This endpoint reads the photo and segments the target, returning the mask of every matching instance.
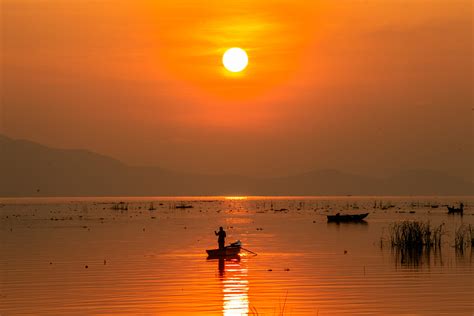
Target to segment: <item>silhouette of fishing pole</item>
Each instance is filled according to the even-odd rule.
[[[254,256],[258,255],[258,254],[254,252],[243,247],[240,248],[250,253],[256,255]]]

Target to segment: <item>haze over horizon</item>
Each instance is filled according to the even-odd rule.
[[[206,174],[235,174],[249,176],[285,176],[313,170],[334,169],[352,173],[377,176],[413,169],[430,169],[472,180],[473,142],[473,95],[472,2],[467,0],[451,1],[363,1],[348,0],[340,1],[227,1],[225,6],[214,0],[202,2],[183,0],[167,3],[144,1],[64,1],[2,0],[1,5],[1,52],[0,133],[58,148],[81,148],[116,158],[130,165],[150,165],[172,170]],[[238,77],[227,77],[220,63],[222,51],[231,46],[244,47],[250,56],[245,75]]]
[[[314,170],[287,176],[255,177],[228,174],[224,175],[215,175],[191,173],[184,170],[178,171],[167,170],[160,167],[129,166],[111,157],[101,155],[85,150],[69,150],[47,147],[37,143],[23,140],[16,140],[0,135],[0,197],[110,196],[277,196],[281,196],[376,195],[384,196],[389,195],[426,195],[437,196],[472,195],[474,186],[472,181],[431,170],[406,170],[381,177],[347,173],[336,170]]]
[[[184,168],[180,170],[167,169],[159,165],[138,165],[130,164],[115,157],[100,153],[94,152],[86,148],[66,148],[52,147],[25,139],[16,139],[0,134],[0,153],[5,156],[6,150],[14,159],[4,160],[0,160],[0,163],[11,163],[20,159],[20,154],[28,153],[28,158],[32,161],[36,159],[43,160],[45,157],[41,155],[45,152],[58,153],[84,154],[94,156],[100,159],[108,160],[111,163],[116,163],[133,168],[156,168],[164,171],[178,174],[210,176],[222,176],[253,177],[248,175],[242,174],[223,173],[221,174],[209,173],[205,174],[197,172],[194,173]],[[393,172],[389,172],[376,176],[362,173],[352,172],[345,170],[333,168],[324,168],[320,169],[311,169],[291,174],[285,174],[281,175],[275,174],[267,175],[253,175],[254,179],[265,178],[269,179],[290,176],[299,176],[315,172],[332,173],[342,173],[355,176],[370,177],[375,179],[380,178],[393,176],[398,173],[417,172],[426,172],[443,173],[441,170],[432,170],[423,168],[417,169],[412,169],[398,170]],[[466,180],[474,183],[474,179],[470,178],[468,174],[463,176],[457,176],[459,179]],[[82,163],[80,155],[77,160],[77,163]],[[20,148],[19,152],[10,151],[12,149],[17,149]],[[455,176],[454,174],[444,173],[446,176]],[[32,151],[32,149],[42,149],[38,152]],[[1,167],[5,168],[5,164]]]

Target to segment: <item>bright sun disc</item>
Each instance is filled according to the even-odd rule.
[[[229,48],[224,54],[222,60],[224,67],[228,70],[232,72],[240,72],[244,70],[247,66],[248,62],[248,58],[247,54],[243,49],[239,48]]]

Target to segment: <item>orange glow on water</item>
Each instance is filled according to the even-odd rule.
[[[364,314],[395,315],[408,314],[416,310],[418,315],[431,315],[434,309],[441,314],[466,314],[471,311],[472,267],[469,254],[459,258],[447,241],[439,255],[423,258],[417,266],[405,265],[389,248],[374,247],[382,232],[392,222],[414,218],[407,212],[420,202],[415,215],[439,224],[446,219],[446,209],[422,206],[452,204],[460,198],[377,197],[385,203],[391,202],[405,212],[373,212],[374,197],[322,197],[297,200],[266,197],[223,203],[224,197],[211,201],[203,197],[193,199],[194,208],[185,212],[169,207],[181,201],[161,198],[151,219],[147,209],[151,199],[119,198],[131,204],[128,212],[118,212],[105,206],[118,198],[61,199],[11,202],[2,198],[2,222],[8,229],[0,229],[0,240],[4,240],[0,265],[4,272],[1,306],[5,314],[38,314],[45,315],[75,313],[121,315],[257,315],[321,315]],[[214,228],[221,224],[227,227],[228,243],[240,238],[245,248],[239,260],[206,260],[205,249],[215,248]],[[350,203],[357,203],[359,210],[371,210],[368,224],[331,225],[326,222],[327,209],[344,209]],[[446,221],[447,230],[452,231],[463,222],[473,225],[469,216]],[[289,213],[267,210],[271,202],[277,208],[288,208]],[[472,213],[472,198],[466,198],[467,212]],[[244,211],[226,213],[230,208]],[[431,299],[420,300],[419,293]],[[259,254],[254,256],[247,249]],[[449,300],[437,300],[441,296]]]
[[[227,200],[246,200],[249,198],[246,196],[229,196],[224,198]]]
[[[228,316],[247,315],[249,311],[249,300],[248,295],[249,287],[249,283],[247,279],[247,269],[241,266],[242,264],[239,259],[225,260],[220,258],[219,267],[220,277],[223,287],[223,315]]]

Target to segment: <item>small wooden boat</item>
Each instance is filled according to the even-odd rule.
[[[363,221],[364,218],[368,216],[369,213],[359,214],[350,215],[346,214],[347,215],[342,215],[339,213],[335,214],[337,215],[327,215],[328,222],[356,222]]]
[[[193,207],[192,205],[180,204],[181,205],[176,205],[175,208],[178,209],[184,209],[193,208]]]
[[[206,250],[207,254],[208,254],[208,258],[212,259],[213,258],[218,258],[233,257],[239,254],[241,250],[241,245],[242,245],[240,241],[231,244],[223,249],[216,249]]]
[[[448,214],[455,214],[457,213],[462,215],[463,213],[463,206],[462,206],[459,208],[458,208],[447,206],[448,210]]]

